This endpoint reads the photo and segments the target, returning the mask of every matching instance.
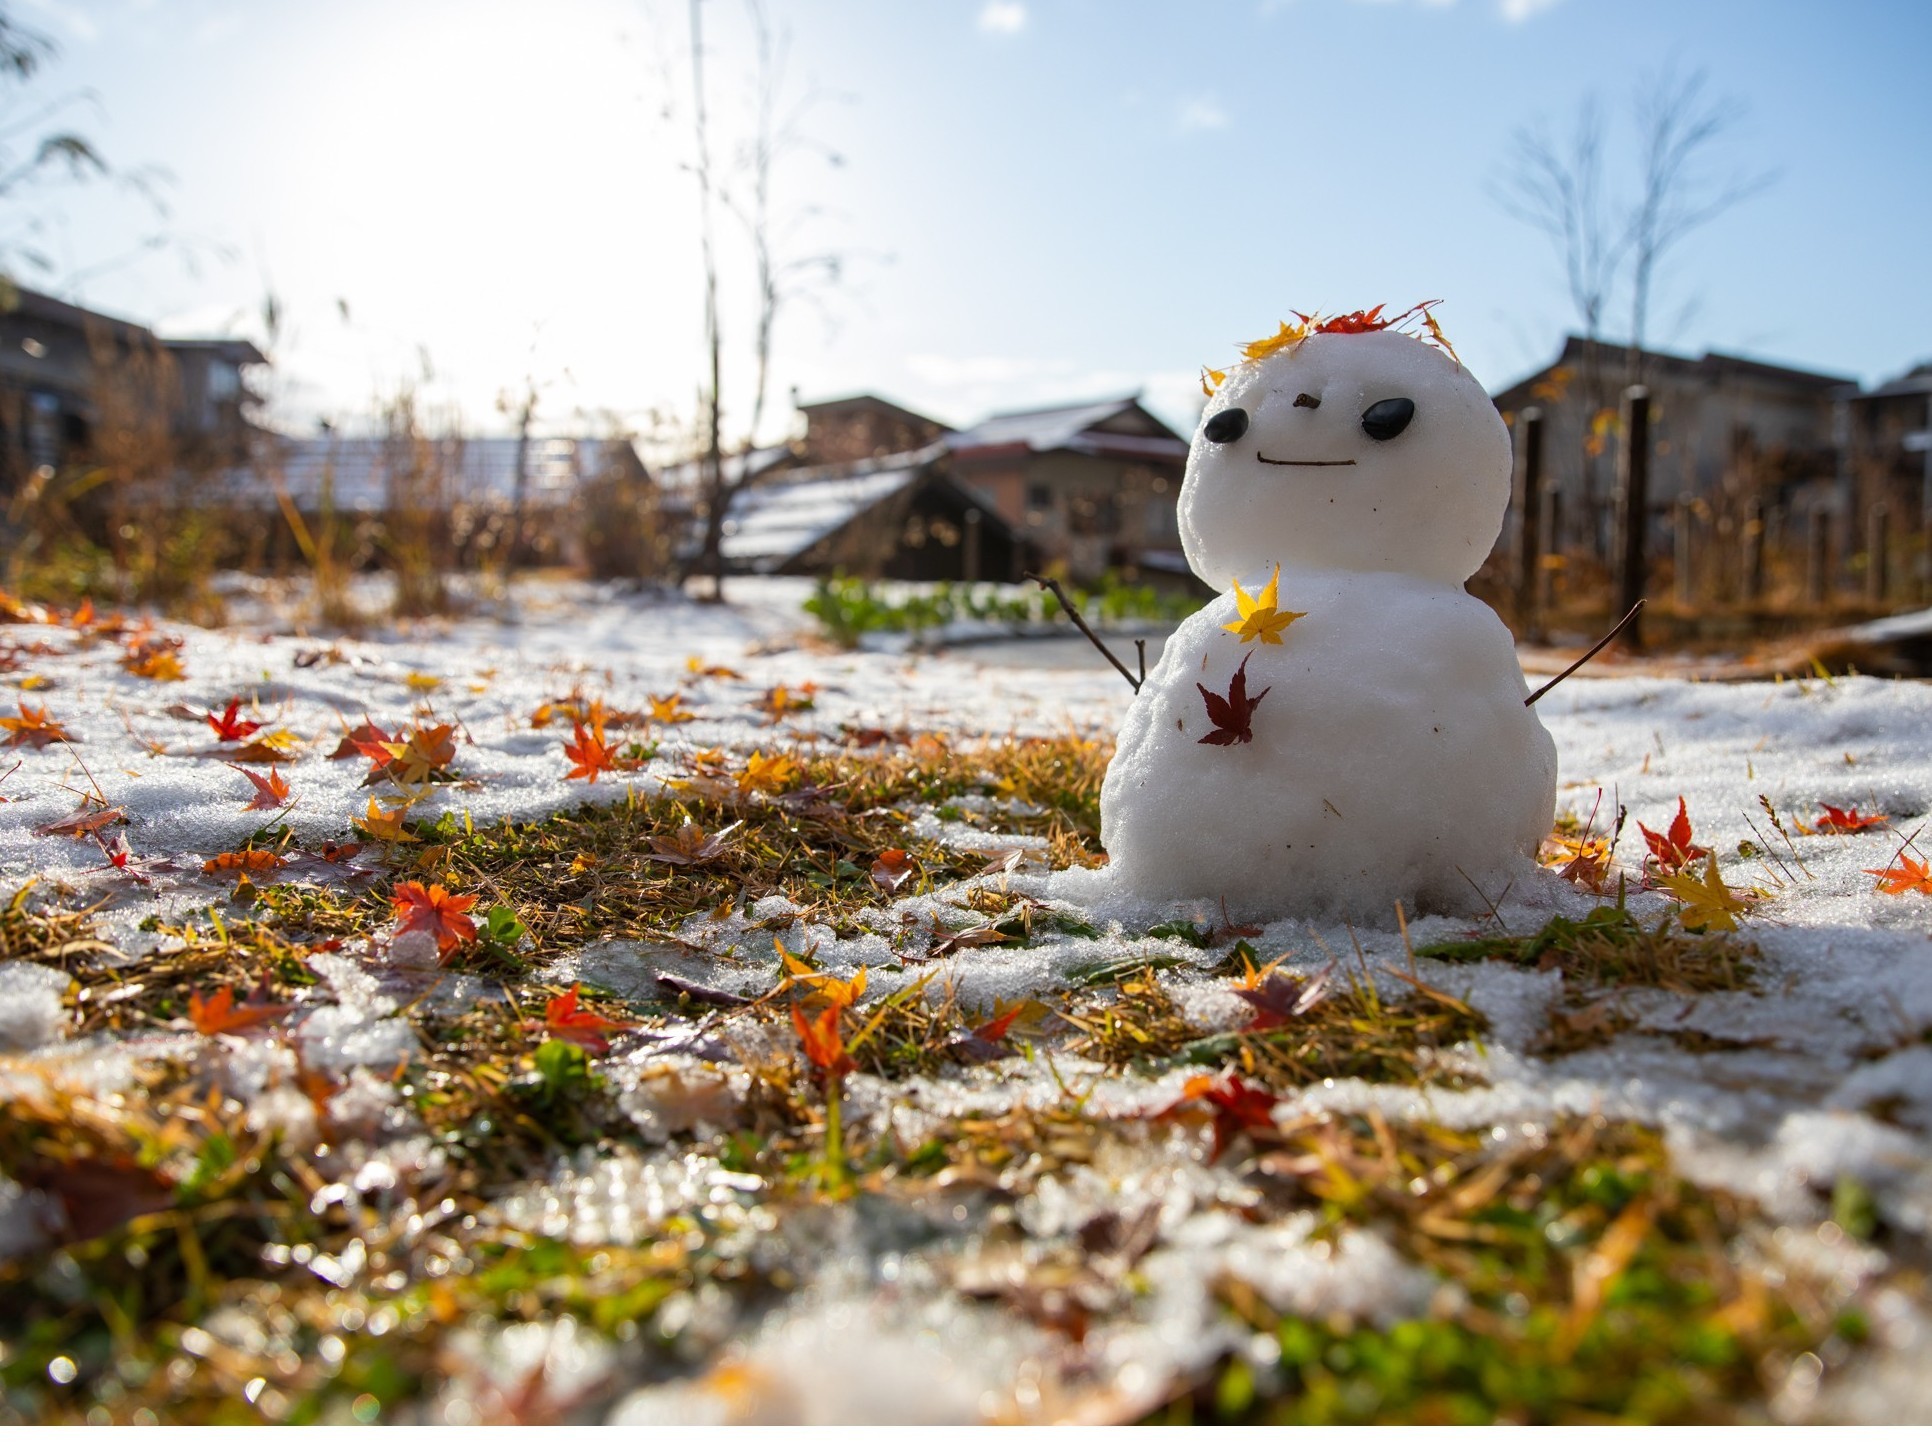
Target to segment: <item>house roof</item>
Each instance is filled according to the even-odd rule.
[[[771,572],[924,476],[944,454],[940,444],[919,450],[856,463],[789,471],[767,482],[754,484],[735,497],[724,522],[721,550],[726,559],[747,564],[761,572]]]
[[[239,366],[266,364],[270,359],[252,342],[243,338],[185,339],[163,338],[160,344],[171,352],[207,352]]]
[[[946,435],[945,445],[961,456],[1014,452],[1072,451],[1092,454],[1160,458],[1185,458],[1188,445],[1140,405],[1137,394],[1128,397],[993,415],[975,427]]]
[[[272,499],[278,480],[298,507],[318,508],[327,484],[334,507],[346,512],[370,512],[386,506],[390,478],[415,465],[408,447],[379,438],[328,437],[313,439],[278,439],[252,465],[228,471],[223,481],[231,496]],[[506,504],[515,496],[518,438],[425,439],[425,468],[452,502]],[[629,466],[627,442],[595,439],[533,438],[528,440],[526,499],[533,507],[564,502],[586,481],[615,466]]]
[[[1731,354],[1708,351],[1697,357],[1645,349],[1641,352],[1646,364],[1664,372],[1687,373],[1716,378],[1744,376],[1821,393],[1857,386],[1855,379],[1804,370]],[[1544,378],[1557,367],[1575,365],[1589,345],[1589,339],[1568,335],[1556,360],[1491,394],[1498,399],[1506,398]],[[1616,376],[1630,351],[1625,344],[1599,339],[1598,344],[1608,374]]]
[[[902,405],[869,393],[797,404],[798,411],[808,414],[853,411],[882,411],[914,423],[944,429],[946,425]]]

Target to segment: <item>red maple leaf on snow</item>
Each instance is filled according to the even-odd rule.
[[[224,743],[244,740],[261,728],[260,722],[238,717],[240,697],[231,697],[220,717],[211,711],[206,714],[206,721]]]
[[[1814,823],[1813,830],[1818,833],[1833,834],[1846,834],[1857,833],[1888,823],[1889,817],[1885,814],[1863,815],[1857,807],[1840,808],[1820,801],[1820,808],[1824,812]]]
[[[1692,829],[1684,798],[1680,795],[1678,812],[1665,833],[1660,833],[1639,822],[1639,827],[1650,853],[1666,871],[1680,871],[1697,859],[1710,854],[1707,849],[1691,844]]]
[[[1233,675],[1226,698],[1210,691],[1198,683],[1196,687],[1203,696],[1210,722],[1217,727],[1196,742],[1222,746],[1251,742],[1253,737],[1251,723],[1255,707],[1272,690],[1270,686],[1251,698],[1247,695],[1246,664],[1252,656],[1251,650]]]

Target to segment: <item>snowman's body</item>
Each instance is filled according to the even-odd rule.
[[[1132,704],[1101,794],[1102,836],[1116,881],[1146,899],[1225,899],[1229,911],[1272,918],[1291,915],[1382,922],[1398,898],[1418,907],[1478,912],[1533,855],[1552,822],[1556,781],[1555,746],[1530,707],[1510,636],[1493,612],[1462,589],[1495,538],[1509,494],[1508,434],[1480,386],[1445,355],[1406,335],[1314,335],[1233,370],[1208,406],[1193,446],[1180,505],[1184,545],[1197,574],[1259,595],[1279,566],[1278,607],[1302,616],[1278,627],[1278,643],[1229,631],[1241,615],[1232,589],[1179,626]],[[1244,670],[1252,738],[1216,745],[1204,690],[1226,699],[1236,670]]]

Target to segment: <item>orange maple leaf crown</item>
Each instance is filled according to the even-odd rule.
[[[1460,366],[1460,361],[1430,309],[1441,304],[1441,299],[1430,299],[1392,317],[1383,317],[1384,303],[1365,310],[1334,314],[1292,312],[1297,322],[1281,322],[1275,334],[1240,345],[1242,362],[1255,362],[1298,345],[1314,334],[1347,335],[1393,330],[1417,337],[1441,350]],[[1202,389],[1210,398],[1223,383],[1231,369],[1202,368]]]

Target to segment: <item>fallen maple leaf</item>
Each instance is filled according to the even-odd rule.
[[[415,692],[428,693],[440,687],[443,682],[442,677],[411,669],[402,680],[408,688]]]
[[[9,745],[16,748],[32,747],[43,750],[48,743],[74,741],[67,731],[63,723],[50,717],[47,708],[37,709],[21,700],[16,716],[0,717],[0,726],[9,732]]]
[[[809,1005],[828,1006],[835,1010],[843,1010],[856,1004],[866,991],[867,975],[865,968],[860,968],[849,981],[830,976],[818,970],[814,962],[790,952],[782,942],[774,939],[774,945],[781,963],[790,974],[793,984],[810,987],[813,994],[806,1000]]]
[[[175,647],[165,644],[135,643],[130,645],[123,661],[124,670],[134,675],[156,681],[167,682],[179,681],[185,678],[185,671]]]
[[[241,808],[246,811],[280,808],[289,800],[290,788],[273,766],[266,777],[255,771],[231,765],[236,771],[244,776],[255,788],[255,796]]]
[[[1034,1003],[1023,1000],[1011,1008],[967,1032],[958,1033],[946,1044],[964,1055],[969,1061],[983,1063],[1015,1055],[1014,1048],[1004,1040],[1010,1028]]]
[[[1887,814],[1863,815],[1855,806],[1845,810],[1820,801],[1820,807],[1823,812],[1812,827],[1817,833],[1838,834],[1854,834],[1886,824],[1890,820]]]
[[[395,742],[397,738],[366,719],[363,724],[346,731],[335,750],[327,757],[332,760],[360,757],[370,760],[372,764],[385,766],[394,759],[383,746]]]
[[[764,692],[756,702],[756,707],[775,721],[787,713],[814,709],[816,686],[808,683],[793,690],[781,684],[774,685]]]
[[[1609,858],[1609,842],[1601,837],[1555,835],[1547,841],[1541,863],[1554,867],[1559,878],[1574,882],[1599,895],[1605,893]]]
[[[237,742],[248,738],[262,727],[259,722],[239,717],[240,697],[231,697],[222,715],[217,717],[211,710],[205,715],[206,721],[215,732],[219,740],[226,742]]]
[[[674,692],[665,696],[649,695],[649,717],[653,722],[673,725],[693,720],[698,716],[682,706],[681,693]]]
[[[588,783],[595,783],[601,773],[622,768],[615,752],[606,742],[600,725],[588,730],[580,720],[574,724],[574,743],[565,745],[564,753],[574,766],[565,777],[566,781],[582,778]]]
[[[1709,855],[1709,850],[1691,844],[1692,829],[1684,798],[1680,795],[1678,812],[1665,834],[1654,831],[1640,821],[1639,828],[1650,852],[1665,872],[1679,872],[1699,858]]]
[[[1925,859],[1901,854],[1898,865],[1881,870],[1867,870],[1863,872],[1878,877],[1876,891],[1889,894],[1901,894],[1911,889],[1932,895],[1932,868]]]
[[[104,1158],[89,1157],[56,1162],[29,1154],[24,1162],[9,1163],[9,1172],[25,1187],[45,1194],[57,1201],[65,1222],[64,1240],[81,1243],[101,1236],[128,1221],[173,1207],[176,1197],[174,1184],[154,1168],[143,1166],[130,1154]]]
[[[573,984],[568,992],[550,999],[545,1008],[546,1022],[550,1035],[574,1042],[592,1054],[601,1055],[609,1050],[609,1036],[627,1029],[627,1024],[601,1015],[579,1004],[580,985]]]
[[[1163,1118],[1179,1115],[1195,1103],[1203,1103],[1210,1111],[1214,1142],[1209,1162],[1217,1160],[1235,1136],[1243,1132],[1256,1133],[1274,1129],[1272,1111],[1280,1099],[1267,1092],[1251,1088],[1237,1076],[1231,1073],[1225,1076],[1199,1075],[1184,1084],[1181,1098],[1156,1115]]]
[[[1715,929],[1721,931],[1735,931],[1739,923],[1738,912],[1746,903],[1733,895],[1721,878],[1715,856],[1705,851],[1706,871],[1701,879],[1690,869],[1663,877],[1660,883],[1667,892],[1685,905],[1679,920],[1686,929]]]
[[[882,852],[875,860],[869,872],[871,880],[888,894],[900,888],[917,870],[916,864],[905,850],[894,848]]]
[[[744,678],[739,672],[727,666],[719,665],[708,665],[698,656],[694,655],[686,657],[685,666],[687,673],[695,677],[705,677],[735,680]]]
[[[372,797],[368,802],[365,816],[359,820],[352,820],[353,825],[374,839],[393,842],[402,842],[413,838],[406,825],[407,806],[390,811],[383,811]]]
[[[206,861],[201,868],[205,874],[214,874],[229,871],[267,874],[287,865],[287,858],[268,850],[246,849],[239,851],[223,851]]]
[[[456,748],[453,737],[454,724],[413,727],[405,738],[380,742],[377,746],[388,759],[374,765],[363,783],[368,786],[386,778],[404,786],[423,786],[433,780],[450,779],[448,768],[452,762]],[[367,755],[370,750],[358,743],[358,749]]]
[[[855,1064],[847,1054],[839,1029],[841,1009],[836,1005],[829,1006],[814,1020],[808,1019],[798,1003],[790,1007],[794,1026],[808,1059],[821,1075],[835,1078],[855,1070]]]
[[[1312,977],[1296,978],[1269,971],[1251,984],[1234,990],[1233,994],[1248,1003],[1257,1013],[1246,1029],[1254,1031],[1272,1030],[1309,1011],[1325,997],[1329,988],[1329,970],[1325,969]]]
[[[478,929],[467,913],[476,903],[475,895],[451,895],[442,885],[405,882],[397,887],[392,896],[393,914],[400,923],[397,934],[421,931],[433,932],[442,956],[447,959],[462,943],[476,938]]]
[[[742,769],[733,777],[740,791],[746,793],[761,792],[774,794],[782,790],[797,773],[797,764],[786,756],[767,757],[755,750]]]
[[[1233,590],[1236,597],[1237,619],[1222,626],[1225,631],[1236,634],[1244,644],[1258,639],[1265,644],[1278,645],[1282,643],[1282,632],[1295,621],[1305,616],[1304,612],[1282,611],[1277,608],[1280,567],[1277,563],[1270,579],[1257,596],[1249,596],[1238,579],[1233,580]]]
[[[233,986],[225,986],[205,1001],[198,990],[194,992],[188,1006],[188,1016],[196,1031],[203,1035],[243,1032],[254,1026],[277,1019],[290,1013],[292,1006],[270,1004],[264,996],[254,995],[239,1005],[235,1003]]]
[[[1271,690],[1271,685],[1252,698],[1247,696],[1245,667],[1252,655],[1251,651],[1234,672],[1226,698],[1214,693],[1197,683],[1197,687],[1205,702],[1210,722],[1217,727],[1199,739],[1198,743],[1224,746],[1251,742],[1253,738],[1251,724],[1254,709]]]
[[[91,834],[125,822],[127,817],[120,807],[104,804],[90,796],[85,798],[82,805],[75,811],[60,819],[35,828],[33,834],[37,836],[70,835],[76,837]]]
[[[714,834],[708,834],[687,817],[674,835],[654,835],[649,838],[656,849],[647,853],[647,858],[683,865],[693,865],[714,858],[724,850],[728,837],[745,823],[741,820]]]

